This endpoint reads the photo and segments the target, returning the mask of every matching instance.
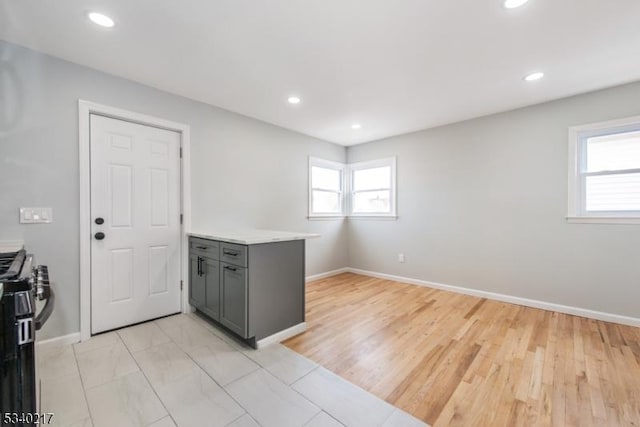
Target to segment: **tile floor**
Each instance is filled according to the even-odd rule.
[[[76,345],[40,347],[38,355],[38,371],[41,381],[41,412],[55,412],[54,425],[69,427],[106,427],[149,426],[158,427],[227,426],[240,427],[261,426],[270,427],[303,426],[320,427],[343,426],[395,426],[402,427],[425,426],[422,422],[279,344],[275,344],[260,350],[254,350],[235,340],[195,314],[181,314],[97,336]]]

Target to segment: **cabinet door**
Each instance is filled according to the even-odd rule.
[[[220,320],[220,282],[219,261],[207,258],[203,258],[202,264],[202,268],[204,271],[206,294],[206,300],[205,305],[206,309],[206,313],[214,319],[218,321]]]
[[[194,254],[190,254],[189,259],[189,300],[190,304],[199,309],[205,306],[206,299],[205,278],[201,271],[202,258]]]
[[[221,262],[220,281],[221,292],[220,293],[221,303],[220,322],[231,330],[243,337],[247,339],[247,270],[248,269]]]

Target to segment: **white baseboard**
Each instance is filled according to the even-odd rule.
[[[370,271],[353,268],[347,268],[346,271],[367,276],[385,279],[453,292],[504,302],[535,308],[563,313],[588,318],[626,325],[640,327],[640,318],[631,317],[581,308],[525,298],[485,291],[449,285],[417,279]]]
[[[36,340],[36,347],[42,350],[54,346],[73,344],[79,342],[80,342],[80,332],[43,340]]]
[[[305,279],[306,282],[308,282],[322,279],[326,278],[350,271],[350,268],[346,267],[326,272],[308,276]]]
[[[306,330],[306,322],[302,322],[289,328],[267,337],[266,337],[256,342],[258,350],[259,349],[274,343],[278,343],[301,333]]]

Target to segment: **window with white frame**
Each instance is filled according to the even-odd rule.
[[[396,213],[396,159],[396,157],[349,164],[348,167],[350,178],[350,198],[349,202],[350,210],[350,216],[380,216],[395,217]]]
[[[312,157],[309,158],[309,217],[320,217],[345,216],[345,203],[344,199],[345,185],[345,165],[340,163]]]
[[[349,164],[348,165],[313,157],[309,157],[309,217],[342,217],[346,216],[357,217],[387,217],[396,218],[396,157]]]
[[[631,222],[640,221],[640,117],[583,126],[572,128],[570,134],[569,207],[569,219],[590,219],[596,222]]]

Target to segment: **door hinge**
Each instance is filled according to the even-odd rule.
[[[181,159],[183,156],[183,150],[181,146],[179,149],[179,155]]]
[[[180,217],[180,224],[183,224],[183,215],[181,212]]]
[[[180,284],[180,289],[182,292],[183,288],[183,282],[181,279]]]

